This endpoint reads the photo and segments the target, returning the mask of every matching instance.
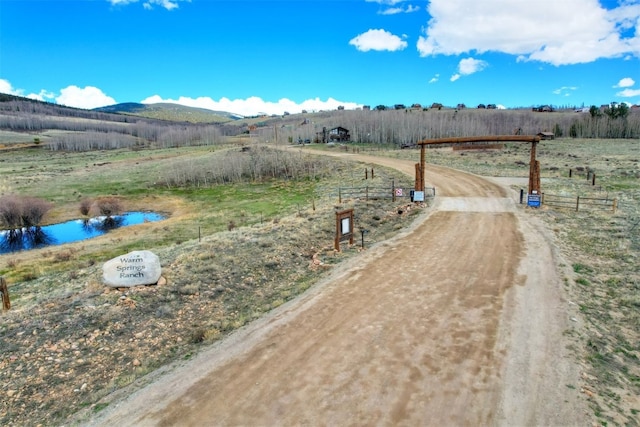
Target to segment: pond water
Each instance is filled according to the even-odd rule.
[[[139,224],[146,222],[155,222],[166,218],[162,215],[152,212],[129,212],[124,214],[111,217],[101,217],[73,220],[62,223],[44,226],[0,231],[0,254],[33,249],[53,245],[59,245],[88,239],[106,234],[110,230],[122,227]]]

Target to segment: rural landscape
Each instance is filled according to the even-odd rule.
[[[596,425],[639,426],[640,416],[640,108],[621,104],[583,108],[526,108],[510,110],[443,105],[435,103],[251,117],[171,105],[120,104],[99,110],[76,109],[0,94],[0,277],[5,286],[0,322],[0,424],[8,426],[69,425],[199,425],[198,413],[220,413],[219,426],[282,420],[283,424]],[[162,220],[111,229],[101,236],[62,245],[42,244],[28,250],[10,250],[9,234],[73,220],[116,217],[130,211],[155,212]],[[429,191],[424,201],[412,201],[415,164],[420,161],[420,140],[489,135],[541,135],[537,147],[543,201],[539,207],[527,206],[531,144],[516,141],[428,146],[425,179]],[[151,251],[161,259],[163,280],[147,286],[109,288],[101,280],[105,261],[139,249]],[[353,208],[352,241],[336,242],[336,213]],[[329,367],[353,368],[341,359],[362,361],[362,369],[329,377]],[[349,396],[364,403],[346,419],[342,409],[353,408]],[[321,390],[330,390],[331,400],[312,400]],[[215,378],[205,376],[206,365],[216,366]],[[249,405],[273,399],[281,406]],[[138,400],[150,396],[144,414]],[[430,390],[423,384],[442,384],[442,389]],[[157,400],[173,391],[174,401]],[[306,368],[313,381],[300,377]]]

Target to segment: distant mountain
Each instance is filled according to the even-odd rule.
[[[243,118],[242,116],[227,112],[191,107],[170,103],[165,103],[145,104],[128,102],[97,108],[93,111],[134,115],[149,118],[174,121],[182,121],[196,123],[222,123],[237,120]]]

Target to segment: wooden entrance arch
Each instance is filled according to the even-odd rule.
[[[420,163],[416,164],[416,170],[415,191],[424,191],[425,187],[425,172],[426,168],[425,149],[426,145],[443,144],[458,144],[474,142],[531,142],[531,147],[530,166],[529,177],[528,194],[540,194],[540,165],[536,158],[536,145],[540,140],[540,136],[514,135],[495,135],[491,136],[453,137],[447,138],[427,139],[417,142],[420,147]]]

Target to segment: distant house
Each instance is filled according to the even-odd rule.
[[[544,132],[540,132],[536,135],[542,140],[551,140],[555,139],[555,136],[553,132],[549,132],[545,131]]]
[[[341,127],[336,127],[329,130],[329,140],[332,141],[336,141],[340,142],[349,141],[351,140],[350,134],[348,129]]]

